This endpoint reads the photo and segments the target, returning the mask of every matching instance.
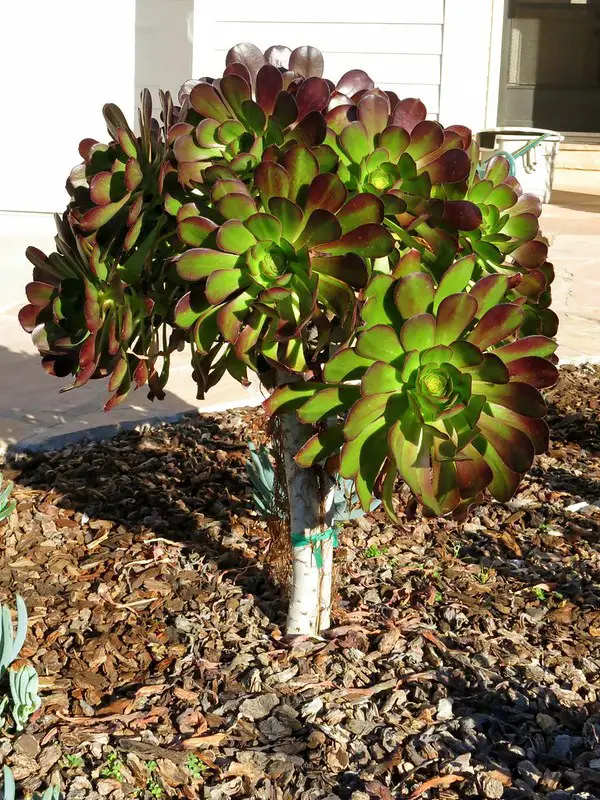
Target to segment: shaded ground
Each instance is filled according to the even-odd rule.
[[[373,798],[600,798],[600,506],[600,368],[565,368],[550,395],[553,442],[549,455],[539,458],[517,497],[505,507],[495,503],[475,508],[466,524],[418,519],[394,527],[377,514],[344,529],[336,556],[339,583],[333,628],[322,642],[284,639],[285,600],[261,561],[271,542],[264,526],[253,518],[244,471],[245,441],[263,423],[257,410],[222,414],[29,458],[14,468],[18,513],[0,531],[0,597],[23,593],[30,611],[30,632],[24,651],[42,675],[44,706],[23,735],[2,734],[0,756],[27,790],[60,779],[68,798],[168,797],[361,800]],[[589,504],[577,512],[567,509],[580,500]]]

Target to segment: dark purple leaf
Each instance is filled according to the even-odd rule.
[[[363,257],[378,258],[387,255],[394,249],[395,241],[389,231],[378,224],[367,224],[359,227],[342,236],[339,240],[323,244],[318,247],[319,252],[335,255],[343,255],[347,253],[354,253]]]
[[[293,136],[299,144],[305,145],[308,147],[313,147],[322,143],[326,137],[327,129],[326,123],[322,113],[315,110],[307,114],[295,128],[293,132]]]
[[[407,151],[413,158],[417,162],[421,159],[437,150],[442,146],[444,139],[444,132],[442,127],[438,122],[431,120],[425,120],[416,124],[410,135],[410,142]]]
[[[311,183],[308,192],[305,205],[307,213],[320,208],[327,210],[335,214],[341,207],[345,201],[347,196],[347,191],[344,185],[337,175],[329,173],[317,175]]]
[[[256,101],[267,115],[272,115],[277,97],[283,86],[283,82],[279,70],[271,64],[266,64],[262,66],[257,75],[256,82]]]
[[[251,89],[248,83],[241,77],[235,74],[231,74],[223,77],[220,82],[220,92],[225,100],[229,105],[238,119],[244,119],[242,104],[247,100],[251,100]]]
[[[332,213],[324,209],[315,209],[311,214],[304,228],[298,237],[296,242],[297,246],[307,245],[310,249],[322,243],[338,239],[342,232],[340,224]]]
[[[310,46],[302,46],[293,50],[289,59],[289,69],[297,74],[306,78],[317,77],[321,77],[323,73],[324,63],[322,53],[317,49]]]
[[[476,230],[482,223],[482,215],[480,209],[475,204],[465,200],[446,200],[444,203],[442,219],[447,224],[459,230],[466,231]]]
[[[230,113],[223,101],[216,91],[211,85],[204,83],[198,83],[193,88],[190,97],[190,101],[193,108],[204,117],[210,118],[222,122],[230,118]]]
[[[289,61],[291,53],[291,49],[289,47],[280,45],[272,45],[264,52],[264,57],[267,63],[279,69],[287,70],[289,67]]]
[[[362,70],[356,69],[347,72],[340,78],[336,85],[336,90],[341,93],[351,97],[357,92],[363,90],[369,90],[374,88],[374,83],[367,73]]]
[[[255,184],[260,194],[261,200],[265,209],[269,209],[269,202],[272,197],[288,197],[290,186],[290,176],[285,168],[273,161],[262,161],[256,168],[254,174]]]
[[[363,259],[354,254],[349,254],[342,256],[313,256],[311,259],[311,265],[315,272],[333,277],[350,285],[356,288],[363,288],[367,283],[369,277],[367,268]]]
[[[300,120],[312,111],[322,111],[326,108],[330,93],[328,83],[320,77],[310,77],[302,83],[296,95],[296,102],[298,109],[298,117]]]
[[[469,173],[471,166],[470,158],[464,150],[454,149],[444,153],[432,163],[428,165],[423,169],[429,176],[433,184],[446,183],[456,183],[465,179]]]
[[[253,85],[256,80],[257,73],[266,62],[261,50],[253,44],[245,42],[235,46],[228,51],[226,58],[226,64],[241,63],[248,69]]]
[[[374,141],[376,135],[382,132],[387,126],[390,113],[390,108],[389,101],[386,95],[377,90],[365,92],[360,101],[358,107],[358,118],[364,125],[367,131],[368,136]]]
[[[272,116],[281,126],[284,130],[296,121],[298,114],[298,110],[296,102],[292,95],[285,91],[281,91],[277,96]]]
[[[398,103],[393,111],[392,120],[392,124],[403,128],[410,134],[417,124],[425,120],[427,115],[426,107],[420,100],[413,98],[406,98]]]
[[[384,215],[384,209],[382,201],[373,194],[365,193],[361,193],[348,200],[338,213],[337,218],[342,228],[344,234],[368,223],[382,223]]]

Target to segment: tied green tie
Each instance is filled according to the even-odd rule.
[[[336,527],[332,527],[320,532],[308,534],[306,537],[303,533],[291,533],[291,539],[292,547],[297,548],[309,545],[313,546],[313,553],[317,568],[321,570],[323,566],[322,543],[331,540],[333,541],[333,547],[337,547],[339,543]]]

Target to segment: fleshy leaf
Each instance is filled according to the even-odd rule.
[[[313,436],[304,444],[295,457],[296,462],[303,467],[308,467],[328,457],[337,450],[344,444],[343,430],[341,425],[337,425],[326,428]]]
[[[306,424],[314,424],[328,417],[337,414],[343,410],[347,410],[355,402],[359,399],[359,388],[354,386],[338,386],[324,389],[318,392],[308,399],[298,411],[297,414],[299,421]]]
[[[322,77],[324,66],[323,56],[319,50],[310,46],[302,46],[293,50],[289,59],[289,69],[294,72],[306,78],[317,77]]]
[[[340,255],[352,252],[363,257],[378,258],[388,255],[394,248],[395,242],[390,232],[378,224],[365,224],[345,234],[336,241],[321,244],[318,248],[319,252],[334,255]]]
[[[514,304],[501,304],[487,311],[467,338],[468,341],[483,350],[505,339],[517,329],[523,320],[523,309]]]
[[[383,325],[376,325],[360,334],[357,342],[356,349],[357,354],[364,358],[368,358],[374,361],[383,361],[387,363],[391,363],[398,360],[402,355],[404,351],[396,333],[392,327]]]
[[[356,195],[345,203],[336,216],[341,226],[344,234],[354,230],[360,226],[372,223],[380,223],[383,221],[384,211],[382,201],[374,195],[366,193],[362,193]]]
[[[477,310],[477,301],[472,296],[462,293],[447,296],[441,303],[437,311],[437,325],[435,339],[436,344],[450,345],[459,338],[475,317]]]
[[[427,313],[423,313],[412,317],[406,321],[402,327],[400,334],[401,343],[405,350],[410,351],[414,350],[421,351],[433,346],[435,342],[436,328],[436,322],[433,316]]]
[[[237,265],[239,256],[234,254],[225,253],[215,250],[204,248],[195,248],[188,250],[176,259],[176,266],[178,275],[185,280],[192,281],[200,280],[209,276],[214,270],[231,269]]]
[[[423,313],[427,311],[434,298],[434,283],[429,274],[422,272],[414,272],[399,280],[395,289],[394,296],[396,305],[403,318],[408,319],[415,315]]]

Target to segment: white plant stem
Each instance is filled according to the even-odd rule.
[[[330,528],[334,486],[320,467],[304,468],[297,465],[293,457],[313,432],[310,426],[300,424],[294,413],[281,414],[280,421],[285,473],[290,512],[290,533],[309,537]],[[325,541],[292,548],[292,583],[287,625],[287,634],[318,635],[320,631],[330,626],[331,596],[333,561],[333,541],[330,537]],[[322,567],[318,567],[315,552],[318,547],[322,551]]]

